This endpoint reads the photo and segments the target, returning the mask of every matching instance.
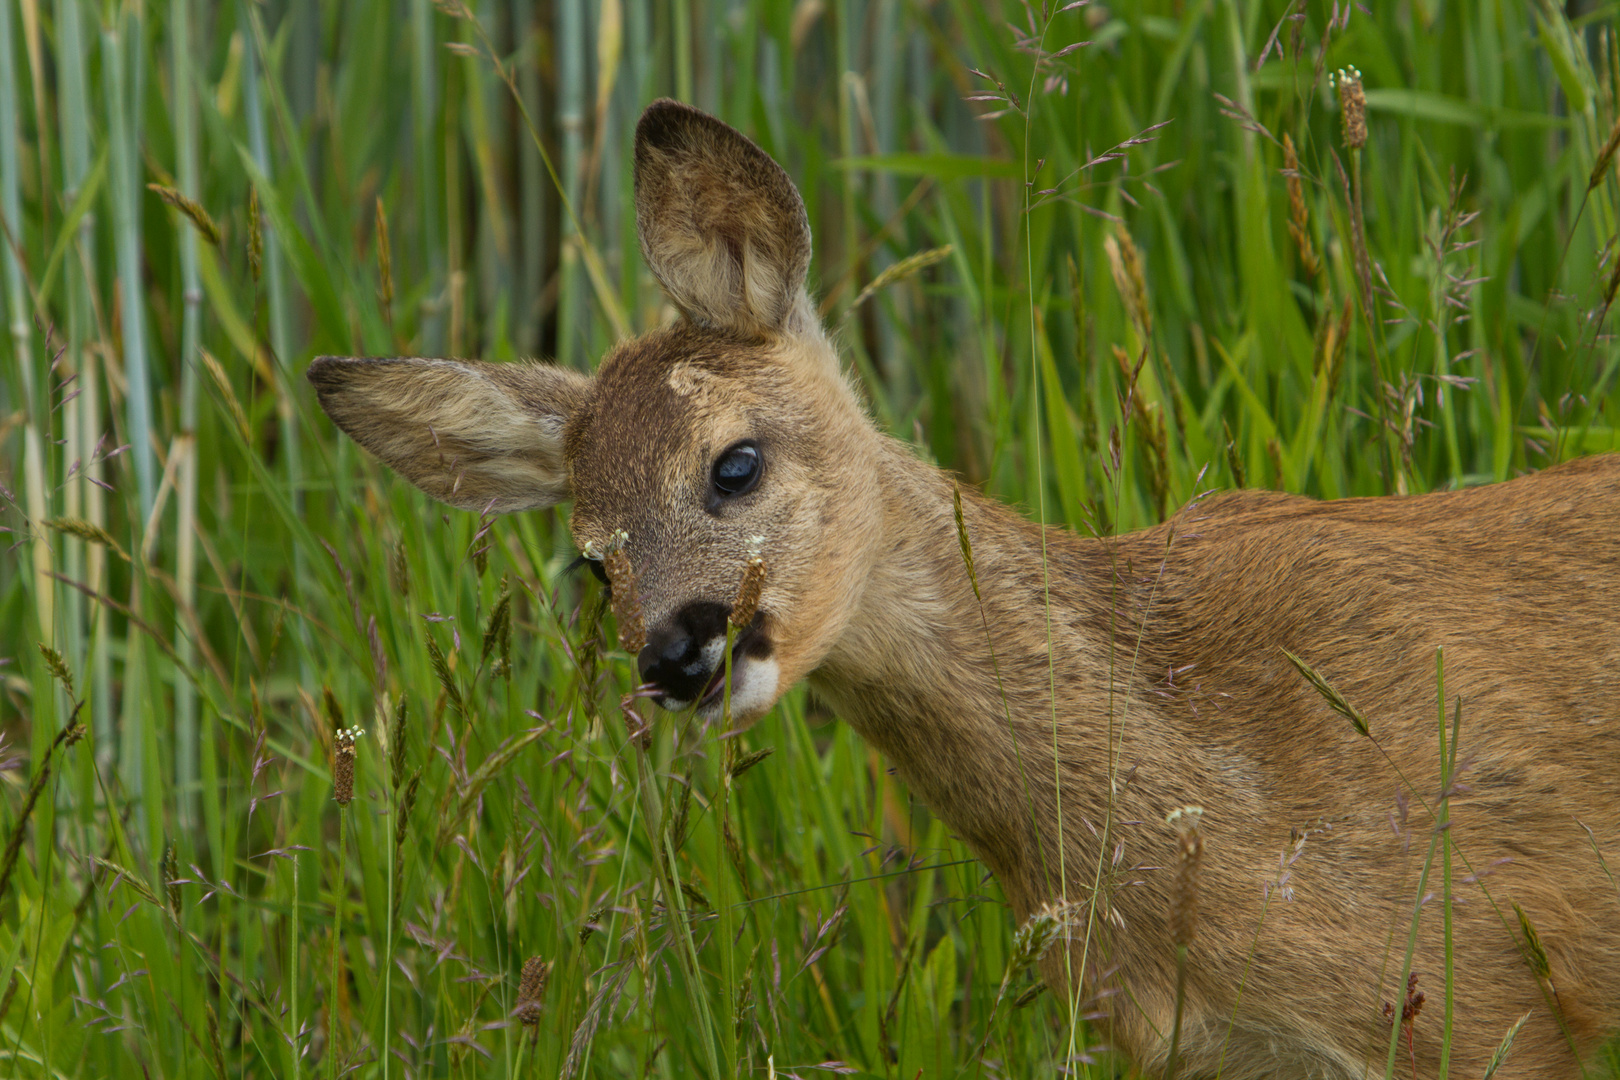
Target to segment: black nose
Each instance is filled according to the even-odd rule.
[[[643,681],[657,685],[668,698],[691,703],[704,693],[713,675],[712,662],[719,660],[718,651],[711,657],[705,657],[704,648],[717,638],[724,640],[728,609],[723,605],[705,600],[686,605],[668,621],[650,630],[647,643],[638,656],[638,667]]]

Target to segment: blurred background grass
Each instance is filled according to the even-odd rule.
[[[1617,4],[1421,0],[1364,7],[1311,0],[1175,0],[1062,8],[943,0],[642,0],[265,2],[0,2],[0,209],[8,325],[0,387],[0,480],[9,549],[1,564],[0,1057],[16,1076],[649,1075],[954,1076],[1115,1075],[1074,1004],[1045,995],[1015,1009],[1027,972],[995,1010],[1014,928],[994,882],[847,730],[796,693],[725,755],[663,716],[649,774],[633,767],[616,698],[634,683],[588,575],[570,577],[566,511],[490,521],[444,510],[368,462],[320,416],[300,374],[316,353],[533,357],[588,369],[616,339],[670,317],[637,252],[630,181],[633,122],[654,96],[690,100],[751,134],[801,185],[818,245],[813,279],[882,426],[1029,514],[1103,533],[1149,525],[1201,490],[1251,485],[1337,498],[1488,482],[1617,445],[1608,305],[1615,291],[1616,182],[1601,152],[1615,118]],[[1346,148],[1331,73],[1354,65],[1365,79],[1370,138]],[[668,815],[683,891],[658,888],[646,811]],[[334,804],[334,732],[358,724],[353,803]],[[665,899],[690,916],[701,976],[692,983]],[[518,975],[531,956],[551,965],[538,1011]]]

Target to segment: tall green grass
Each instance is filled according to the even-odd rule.
[[[315,353],[551,356],[580,367],[668,313],[635,247],[630,151],[635,117],[652,97],[679,93],[753,135],[801,184],[816,235],[818,292],[882,424],[975,483],[1047,520],[1105,533],[1150,524],[1201,490],[1244,484],[1338,497],[1478,484],[1618,445],[1609,313],[1619,219],[1612,168],[1591,172],[1616,116],[1615,9],[1473,1],[1360,6],[1180,0],[1062,10],[961,0],[798,3],[354,0],[341,4],[24,0],[0,5],[0,205],[8,330],[0,388],[0,474],[10,549],[0,564],[1,824],[17,855],[0,896],[0,1060],[18,1076],[828,1075],[827,1068],[891,1078],[1115,1073],[1067,1002],[1031,989],[997,885],[852,734],[797,692],[749,734],[721,745],[642,705],[657,737],[638,753],[617,700],[636,681],[590,578],[570,576],[566,511],[490,521],[441,509],[370,463],[319,416],[300,374]],[[1328,73],[1354,64],[1365,77],[1371,141],[1345,149]],[[354,803],[332,805],[335,731],[360,725]],[[539,1012],[518,998],[519,973],[533,956],[551,965]],[[218,224],[218,243],[150,188],[173,187]],[[1282,136],[1299,148],[1297,212],[1284,173]],[[1292,220],[1321,261],[1310,274]]]

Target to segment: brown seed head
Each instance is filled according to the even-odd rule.
[[[1104,247],[1115,283],[1140,336],[1145,341],[1152,334],[1152,321],[1141,254],[1131,235],[1122,225],[1115,229],[1115,235],[1105,238]]]
[[[740,631],[752,622],[758,610],[767,573],[766,563],[758,552],[758,544],[761,538],[756,538],[750,556],[745,565],[738,592],[729,617],[732,627]]]
[[[514,1013],[524,1026],[532,1031],[537,1027],[542,1009],[543,999],[551,967],[549,962],[538,956],[534,956],[525,961],[522,969],[516,1007]]]
[[[1336,79],[1341,109],[1341,119],[1344,144],[1348,149],[1360,149],[1367,143],[1366,102],[1361,73],[1354,67],[1339,69]]]
[[[1303,195],[1303,185],[1299,174],[1300,164],[1291,136],[1285,132],[1283,136],[1284,170],[1290,206],[1289,230],[1299,252],[1302,266],[1310,277],[1315,278],[1320,270],[1320,263],[1311,242],[1307,207]]]
[[[624,543],[629,537],[620,529],[615,535],[613,545],[599,558],[610,583],[612,607],[619,631],[621,645],[633,658],[646,646],[646,632],[643,614],[640,606],[638,585],[632,565],[624,549]],[[586,550],[587,557],[596,557],[592,551]]]
[[[1426,993],[1416,989],[1419,977],[1417,972],[1412,972],[1408,975],[1406,997],[1402,1010],[1402,1024],[1410,1024],[1418,1017],[1426,1000]]]
[[[352,801],[354,792],[354,776],[357,740],[363,733],[363,728],[353,727],[338,730],[334,742],[333,772],[334,800],[341,806],[346,806]]]
[[[1172,884],[1169,922],[1172,940],[1178,947],[1190,945],[1196,933],[1199,877],[1203,848],[1200,826],[1203,811],[1201,807],[1189,806],[1171,812],[1166,819],[1177,831],[1178,855]]]
[[[397,806],[394,841],[396,849],[401,848],[407,836],[409,819],[416,800],[422,772],[420,766],[412,775],[405,787],[403,795],[399,797]],[[395,895],[397,900],[399,892],[396,888]],[[396,868],[401,864],[396,861]]]
[[[221,234],[217,225],[201,206],[182,192],[172,187],[150,182],[146,187],[154,192],[168,205],[185,215],[205,241],[217,248],[221,246]]]

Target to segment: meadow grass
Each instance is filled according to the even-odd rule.
[[[1149,525],[1209,488],[1270,487],[1332,498],[1498,481],[1572,456],[1620,448],[1608,312],[1620,279],[1613,141],[1620,59],[1612,5],[1417,0],[1404,4],[1189,0],[1064,7],[890,0],[508,2],[0,2],[0,207],[8,330],[0,379],[0,486],[10,550],[0,564],[0,826],[0,1061],[15,1076],[954,1076],[1116,1075],[1077,1003],[1036,991],[1030,943],[1073,922],[1016,928],[993,879],[850,732],[797,691],[748,734],[728,739],[624,696],[637,682],[618,619],[590,575],[571,575],[566,510],[494,519],[443,509],[370,462],[320,415],[301,373],[316,353],[545,357],[586,369],[616,340],[671,316],[636,249],[630,153],[635,117],[656,96],[679,95],[741,128],[784,164],[804,193],[818,247],[812,278],[880,425],[1032,517],[1104,534]],[[1341,126],[1338,71],[1356,68],[1364,91],[1365,144]],[[1429,853],[1449,913],[1452,849]]]

